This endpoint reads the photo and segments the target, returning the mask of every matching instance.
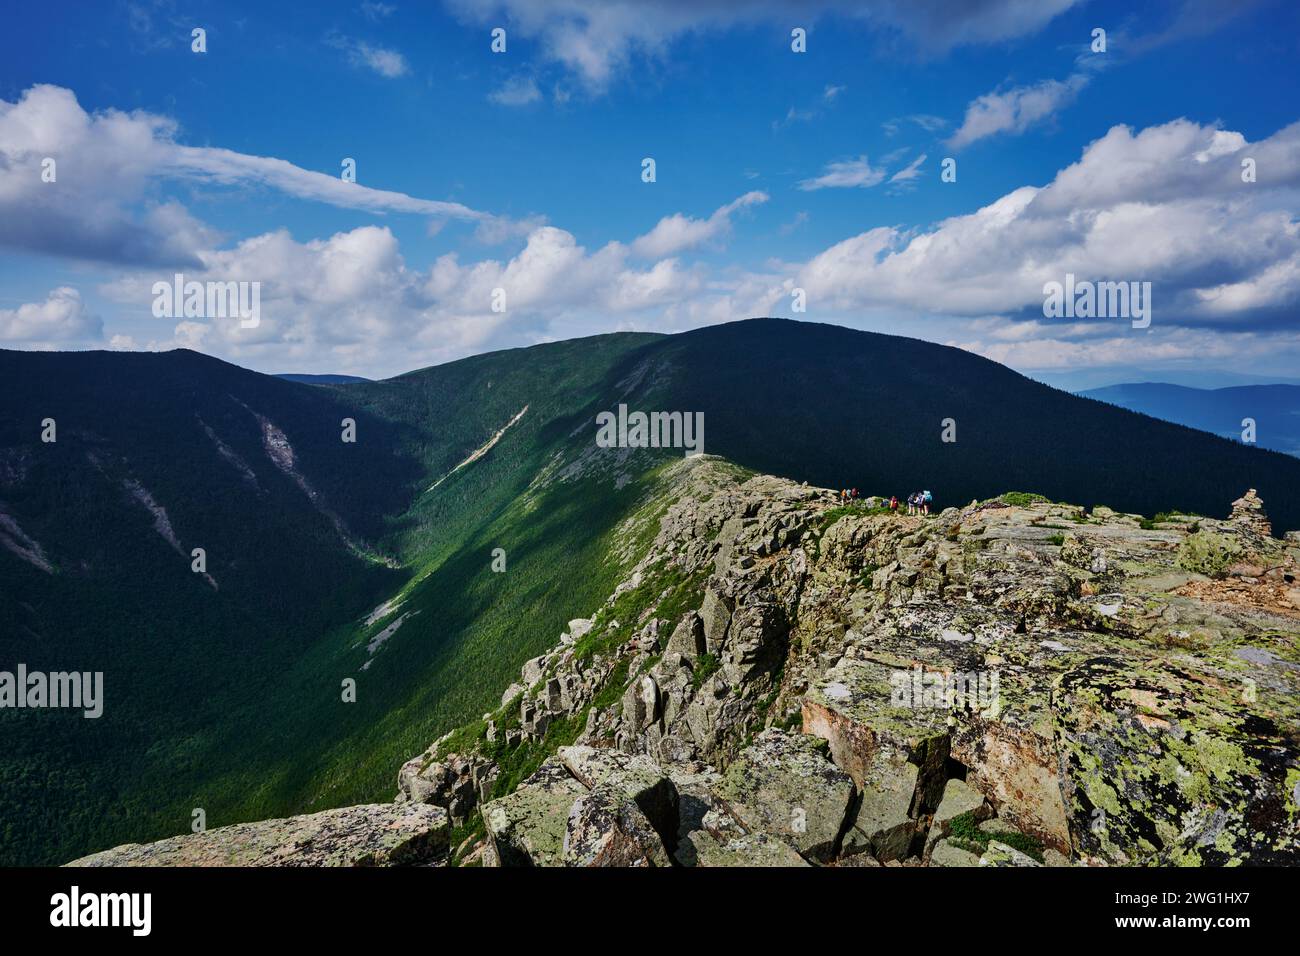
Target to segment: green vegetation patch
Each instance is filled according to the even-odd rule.
[[[674,564],[663,560],[644,572],[639,585],[622,593],[611,606],[603,607],[596,615],[591,631],[574,645],[574,659],[585,660],[599,654],[611,653],[623,645],[649,610],[673,624],[688,610],[699,606],[703,599],[704,584],[708,576],[707,567],[689,575]]]
[[[1051,500],[1043,495],[1035,493],[1017,492],[1007,492],[1000,496],[999,500],[1008,505],[1020,507],[1027,507],[1037,503],[1049,502]]]
[[[485,721],[478,719],[453,730],[439,745],[436,754],[436,760],[442,760],[454,753],[464,754],[477,749],[478,742],[484,738],[487,726]]]
[[[721,666],[721,661],[716,655],[706,652],[698,656],[696,660],[692,678],[693,685],[698,689],[713,674],[718,671]]]
[[[987,832],[980,829],[973,812],[967,812],[956,817],[951,821],[948,836],[949,843],[982,856],[991,841],[1001,842],[1029,856],[1040,863],[1044,862],[1042,843],[1034,838],[1016,831],[1005,831]]]

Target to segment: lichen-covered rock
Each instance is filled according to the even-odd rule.
[[[978,860],[978,865],[982,866],[1005,867],[1037,867],[1042,865],[1026,854],[1006,844],[996,841],[990,841],[984,853]]]
[[[1268,537],[1258,496],[1245,495],[1228,521],[1178,514],[1155,523],[1099,506],[1091,511],[1027,496],[981,502],[925,518],[845,509],[833,493],[764,476],[747,477],[708,457],[673,464],[664,480],[674,487],[658,514],[655,541],[590,622],[580,648],[569,640],[523,667],[517,711],[484,715],[489,730],[462,760],[494,760],[526,742],[534,746],[555,723],[583,728],[578,741],[599,751],[573,760],[551,812],[567,821],[575,802],[613,779],[595,770],[637,756],[644,774],[628,795],[678,865],[786,865],[798,862],[970,865],[972,853],[945,839],[956,816],[996,814],[995,834],[1018,831],[1055,863],[1299,863],[1300,795],[1300,546]],[[804,733],[828,741],[817,766],[848,777],[830,806],[809,806],[788,766],[778,771],[758,743],[801,720]],[[404,774],[405,799],[424,799],[435,778],[439,795],[483,793],[461,766],[432,771],[426,759]],[[619,804],[610,801],[584,830],[610,842],[601,858],[642,859],[616,821]],[[645,795],[668,795],[662,777],[672,780],[679,803],[676,829]],[[552,832],[548,862],[563,861],[562,835]]]
[[[490,795],[497,773],[496,764],[489,759],[476,755],[449,754],[441,760],[437,759],[439,745],[435,743],[429,750],[404,764],[399,771],[397,801],[432,804],[447,809],[452,826],[458,826],[465,822],[476,806]]]
[[[632,733],[640,733],[658,720],[660,715],[660,698],[658,685],[652,676],[645,674],[627,688],[622,699],[622,715]]]
[[[1001,686],[1008,697],[997,718],[969,720],[956,729],[953,740],[952,756],[972,769],[966,781],[999,808],[999,814],[1048,845],[1069,853],[1071,845],[1069,813],[1064,792],[1065,784],[1052,708],[1058,705],[1054,698],[1049,699],[1046,685],[1040,695],[1022,683],[1023,696],[1014,696],[1007,691],[1012,681],[1004,681]]]
[[[880,777],[864,788],[854,820],[844,839],[843,853],[867,852],[880,861],[900,860],[909,856],[915,839],[922,834],[925,825],[913,815],[916,786],[919,769],[915,764],[902,763],[889,775]]]
[[[1293,738],[1269,717],[1244,707],[1243,695],[1259,691],[1170,663],[1100,657],[1087,660],[1061,677],[1058,693],[1059,740],[1067,775],[1072,829],[1077,852],[1108,863],[1123,864],[1147,859],[1179,864],[1216,865],[1294,862],[1300,855],[1300,811],[1291,785],[1296,773]]]
[[[713,804],[685,834],[676,858],[684,865],[709,868],[722,867],[805,867],[811,865],[786,841],[762,831],[751,831],[723,802]]]
[[[544,660],[542,656],[531,659],[524,664],[521,672],[522,676],[522,682],[525,688],[530,688],[542,679],[544,672]]]
[[[933,817],[933,825],[940,826],[949,823],[957,817],[970,812],[977,820],[986,808],[984,797],[960,779],[953,778],[946,781],[942,799]]]
[[[823,744],[814,738],[770,729],[759,735],[751,746],[744,750],[728,769],[716,791],[728,804],[731,811],[746,827],[780,837],[810,860],[827,860],[835,855],[853,795],[852,779],[828,759]]]
[[[419,804],[380,804],[354,806],[293,817],[230,825],[195,834],[187,834],[152,843],[124,845],[72,861],[68,866],[259,867],[397,866],[433,863],[447,854],[449,835],[447,815],[441,808]]]
[[[699,611],[708,652],[716,655],[721,649],[727,635],[731,619],[731,610],[724,600],[715,589],[710,589],[705,592],[703,602]]]
[[[600,750],[585,746],[559,748],[557,756],[571,774],[584,786],[593,791],[603,788],[612,788],[624,797],[633,801],[653,829],[670,848],[676,841],[679,824],[679,800],[676,788],[669,776],[650,758],[606,749]]]
[[[948,709],[908,698],[909,706],[897,706],[901,701],[895,691],[914,683],[908,661],[892,667],[875,660],[846,659],[839,662],[804,698],[802,716],[803,732],[827,739],[833,761],[845,770],[861,789],[881,784],[910,763],[918,769],[913,779],[917,801],[937,806],[945,779],[943,767],[949,751]]]
[[[1240,537],[1209,530],[1201,530],[1188,536],[1179,548],[1178,565],[1187,570],[1209,576],[1221,575],[1229,566],[1238,561],[1247,553]]]
[[[563,860],[565,865],[583,867],[665,867],[671,865],[670,855],[656,829],[627,791],[616,783],[606,782],[579,797],[570,808],[563,844]]]
[[[703,621],[699,613],[695,611],[689,611],[680,621],[670,637],[666,649],[666,653],[675,653],[692,662],[708,650]]]
[[[976,854],[955,845],[944,839],[940,839],[934,846],[929,858],[929,865],[940,867],[972,867],[981,865],[981,858]]]
[[[502,866],[564,866],[564,848],[570,811],[575,801],[587,793],[587,789],[573,777],[558,759],[545,762],[537,772],[510,794],[490,802],[483,807],[482,816],[496,862]]]
[[[719,840],[708,833],[692,835],[696,853],[696,866],[707,868],[726,867],[807,867],[811,865],[786,842],[763,833],[750,833]]]

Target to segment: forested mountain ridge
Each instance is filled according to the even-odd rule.
[[[757,470],[831,487],[852,486],[903,493],[929,487],[943,504],[961,504],[1015,489],[1039,492],[1055,500],[1101,505],[1146,514],[1178,509],[1216,516],[1248,486],[1259,489],[1279,530],[1300,529],[1300,472],[1293,459],[1056,390],[966,351],[902,337],[855,331],[836,326],[763,319],[709,327],[662,340],[641,353],[672,372],[662,407],[702,410],[707,424],[706,449]],[[953,420],[955,442],[943,441],[947,418]]]

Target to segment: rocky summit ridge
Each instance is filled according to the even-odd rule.
[[[876,497],[845,506],[832,491],[742,471],[720,459],[704,455],[668,465],[653,541],[631,572],[591,617],[573,620],[552,650],[526,663],[496,710],[440,739],[400,768],[396,802],[232,827],[94,854],[76,864],[393,863],[571,866],[976,866],[1298,863],[1300,854],[1300,535],[1275,540],[1254,490],[1235,503],[1228,519],[1166,513],[1150,518],[1013,494],[924,517],[892,513]]]

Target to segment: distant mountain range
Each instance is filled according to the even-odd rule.
[[[0,863],[53,863],[103,847],[188,831],[194,807],[204,808],[209,826],[391,798],[396,767],[441,734],[494,707],[525,661],[552,647],[569,620],[592,613],[645,551],[665,507],[659,476],[682,449],[602,448],[596,442],[596,414],[618,408],[704,413],[704,449],[745,469],[882,496],[930,488],[940,508],[1015,490],[1146,514],[1175,509],[1219,516],[1250,486],[1258,489],[1279,530],[1300,528],[1300,460],[1050,388],[970,353],[917,340],[785,320],[757,319],[671,335],[620,333],[491,353],[381,381],[315,386],[256,373],[196,353],[0,352],[0,665],[22,661],[29,669],[103,671],[106,701],[102,719],[64,712],[0,711]],[[356,681],[356,703],[340,702],[344,680]],[[53,419],[57,441],[41,441]]]
[[[1247,418],[1253,420],[1255,428],[1255,443],[1261,447],[1300,456],[1300,385],[1284,384],[1250,385],[1209,389],[1194,388],[1166,383],[1131,383],[1083,391],[1082,395],[1168,421],[1175,422],[1241,442]]]
[[[1217,369],[1200,369],[1181,371],[1174,369],[1149,369],[1138,367],[1109,366],[1092,369],[1088,368],[1065,371],[1036,371],[1026,373],[1029,377],[1059,389],[1076,393],[1130,383],[1164,383],[1202,389],[1215,389],[1251,385],[1283,384],[1300,386],[1300,379],[1279,375],[1257,375]]]

